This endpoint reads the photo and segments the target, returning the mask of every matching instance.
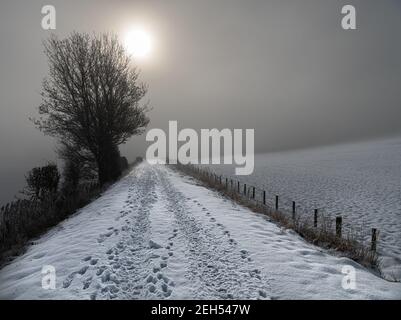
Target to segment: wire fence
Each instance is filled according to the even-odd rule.
[[[294,223],[310,226],[316,230],[323,230],[332,234],[338,238],[351,240],[358,243],[358,246],[362,246],[372,252],[376,253],[379,231],[375,228],[368,229],[362,225],[353,225],[352,221],[346,221],[342,215],[338,215],[334,217],[327,214],[323,208],[307,208],[300,203],[282,195],[269,193],[264,189],[258,186],[245,182],[242,177],[241,180],[234,178],[236,177],[219,174],[209,168],[188,164],[176,164],[179,169],[208,181],[229,193],[233,194],[241,199],[266,209],[271,212],[278,212]]]

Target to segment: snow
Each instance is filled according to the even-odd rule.
[[[255,155],[255,169],[252,175],[234,177],[245,183],[257,186],[266,191],[271,205],[276,194],[280,196],[280,207],[290,209],[293,201],[297,203],[297,210],[312,217],[313,209],[317,208],[333,219],[340,214],[343,218],[344,228],[352,229],[354,233],[358,235],[361,241],[370,242],[371,228],[377,228],[380,232],[378,242],[378,251],[381,257],[382,272],[390,278],[401,279],[401,137],[394,137],[385,139],[292,151],[261,154]],[[233,176],[233,165],[218,166],[214,165],[210,168],[220,174]]]
[[[401,299],[401,284],[385,281],[349,259],[333,256],[321,249],[307,243],[291,231],[281,229],[266,217],[241,206],[202,186],[198,182],[167,167],[142,163],[129,174],[114,185],[99,198],[35,241],[24,254],[16,258],[0,271],[0,298],[5,299]],[[56,273],[56,290],[43,289],[41,269],[47,265],[55,266]],[[354,266],[356,273],[356,289],[346,289],[342,287],[344,265]]]

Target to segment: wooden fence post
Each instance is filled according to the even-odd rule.
[[[377,230],[376,228],[372,228],[372,232],[371,245],[371,251],[376,252],[377,242]]]
[[[296,208],[296,204],[294,200],[292,203],[292,219],[295,220]]]
[[[342,233],[342,217],[340,216],[338,217],[336,217],[336,235],[337,237],[341,237]]]
[[[314,212],[314,225],[315,229],[317,227],[318,215],[318,209],[315,209]]]
[[[277,194],[275,197],[275,210],[278,210],[279,206],[279,197]]]
[[[266,192],[267,191],[263,190],[263,204],[266,205]]]

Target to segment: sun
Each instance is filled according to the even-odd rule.
[[[133,29],[127,32],[124,38],[124,46],[127,52],[134,57],[139,58],[145,58],[149,56],[152,50],[152,39],[149,33],[142,29],[138,28],[137,29]]]

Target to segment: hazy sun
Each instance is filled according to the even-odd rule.
[[[126,33],[124,40],[124,46],[128,53],[135,57],[139,58],[143,58],[147,57],[150,53],[152,49],[152,39],[149,33],[141,29],[132,29]]]

